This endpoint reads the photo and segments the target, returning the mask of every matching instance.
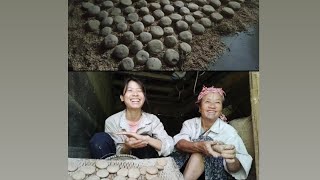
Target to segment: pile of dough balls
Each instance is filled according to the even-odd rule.
[[[135,180],[140,178],[141,177],[146,177],[142,179],[153,180],[158,180],[162,179],[159,176],[159,172],[164,169],[165,165],[167,164],[167,160],[165,159],[157,159],[156,163],[154,166],[150,166],[138,168],[133,167],[128,169],[126,168],[122,168],[121,169],[119,165],[109,165],[108,167],[108,162],[105,160],[97,160],[95,164],[95,166],[91,165],[82,166],[78,168],[77,166],[71,163],[68,164],[68,171],[70,172],[74,172],[69,179],[78,180],[110,180],[111,176],[113,180]]]

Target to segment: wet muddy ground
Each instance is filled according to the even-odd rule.
[[[190,44],[193,51],[185,56],[180,56],[180,62],[175,66],[169,66],[159,57],[162,62],[161,70],[222,70],[240,70],[245,69],[247,70],[258,69],[258,61],[249,63],[245,61],[243,57],[250,57],[253,61],[258,53],[258,48],[249,43],[244,43],[246,40],[250,41],[251,35],[247,37],[238,34],[250,32],[249,28],[258,24],[259,15],[259,1],[255,0],[248,0],[241,4],[241,9],[237,11],[232,19],[225,19],[220,23],[215,24],[212,28],[206,29],[205,33],[201,35],[194,35]],[[81,7],[81,1],[69,1],[68,36],[68,66],[70,71],[96,71],[119,70],[120,61],[113,58],[110,53],[106,52],[102,45],[104,37],[91,32],[86,31],[84,27],[89,18],[85,16],[85,11]],[[238,37],[243,40],[238,43],[233,39],[233,43],[229,43],[228,37]],[[135,65],[133,70],[140,71],[146,69],[144,65]]]

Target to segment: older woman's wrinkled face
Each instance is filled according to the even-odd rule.
[[[125,92],[123,94],[125,95],[121,95],[120,98],[125,104],[127,109],[141,109],[145,101],[145,98],[144,93],[140,85],[134,81],[130,81],[127,85]]]
[[[220,116],[222,113],[222,108],[223,98],[220,94],[216,93],[209,93],[202,98],[199,108],[200,114],[201,112],[201,117],[208,120],[215,120],[220,117]]]

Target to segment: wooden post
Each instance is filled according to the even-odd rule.
[[[250,90],[251,104],[252,114],[253,134],[254,143],[255,155],[255,164],[256,174],[257,180],[259,179],[259,124],[260,112],[259,105],[260,99],[259,78],[260,80],[259,72],[249,72]]]

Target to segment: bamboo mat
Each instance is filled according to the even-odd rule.
[[[116,158],[114,159],[108,160],[106,159],[108,163],[108,166],[113,165],[119,165],[120,168],[125,168],[129,169],[133,167],[138,168],[144,167],[155,166],[158,159],[165,159],[168,163],[165,165],[163,170],[159,170],[158,175],[159,178],[163,180],[183,180],[183,176],[178,167],[174,161],[172,157],[166,157],[164,158],[140,159],[136,159],[128,158],[125,160],[120,160]],[[68,163],[71,163],[77,167],[77,170],[72,172],[68,172],[69,176],[73,176],[71,175],[79,170],[82,165],[83,166],[91,165],[96,167],[96,172],[92,173],[94,174],[100,169],[95,166],[97,159],[90,159],[72,158],[68,158]],[[139,175],[141,176],[137,179],[140,180],[144,180],[146,179],[145,175]],[[108,178],[113,179],[116,175],[114,174],[109,174]],[[86,175],[86,179],[89,175]]]

